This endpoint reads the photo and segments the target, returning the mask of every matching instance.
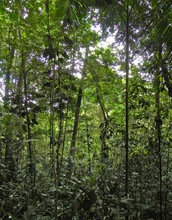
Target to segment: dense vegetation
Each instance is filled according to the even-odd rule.
[[[172,67],[172,6],[170,0],[137,1],[133,0],[43,0],[1,0],[0,11],[0,157],[0,218],[17,220],[21,219],[30,220],[71,220],[88,219],[103,220],[172,220]]]

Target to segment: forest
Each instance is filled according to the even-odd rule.
[[[136,220],[172,220],[172,214],[172,5],[171,0],[21,0],[1,0],[0,7],[0,158],[0,220]]]

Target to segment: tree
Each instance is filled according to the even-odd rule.
[[[0,82],[2,86],[0,105],[0,184],[1,206],[0,215],[1,219],[74,219],[135,219],[139,220],[148,219],[171,219],[171,148],[171,66],[171,1],[158,1],[146,2],[127,1],[57,0],[35,1],[31,0],[15,2],[2,1],[1,8],[0,36],[2,40],[0,44]],[[113,38],[113,42],[108,45],[102,42]]]

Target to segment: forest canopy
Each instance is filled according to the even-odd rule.
[[[0,162],[0,219],[51,220],[91,220],[113,219],[120,220],[172,220],[172,87],[172,5],[170,0],[137,1],[131,0],[41,0],[1,0],[0,11]]]

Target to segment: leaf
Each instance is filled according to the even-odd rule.
[[[30,216],[34,214],[35,214],[36,208],[37,207],[30,205],[32,206],[29,206],[27,210],[24,214],[24,219],[26,220],[30,220]]]
[[[141,206],[140,204],[141,208],[145,210],[145,209],[149,209],[152,208],[152,205],[148,204],[141,204]]]
[[[39,141],[38,139],[29,139],[27,140],[22,141],[27,143],[28,142]]]
[[[13,109],[15,109],[19,106],[15,104],[11,105],[12,110]]]
[[[90,190],[87,194],[87,198],[85,198],[81,204],[81,207],[86,211],[88,211],[96,201],[97,200],[97,196],[94,190]]]
[[[72,201],[72,206],[75,211],[76,211],[80,208],[81,202],[77,199],[73,200]]]
[[[66,16],[69,5],[69,1],[67,0],[57,0],[56,5],[56,17],[60,19],[61,21],[64,20],[65,16]]]
[[[121,199],[121,203],[125,204],[129,204],[127,205],[132,204],[130,203],[134,200],[128,197],[125,197]]]
[[[157,5],[157,0],[152,0],[151,2],[152,8],[155,8]]]
[[[34,118],[34,114],[31,110],[28,115],[30,121],[32,121]]]

